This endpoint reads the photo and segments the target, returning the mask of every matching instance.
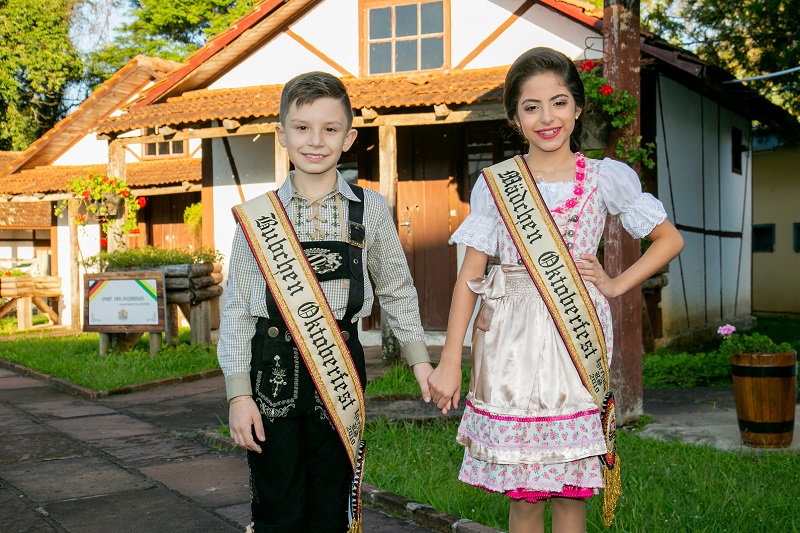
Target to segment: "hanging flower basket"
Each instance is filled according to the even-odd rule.
[[[114,232],[123,235],[127,234],[137,227],[137,211],[146,204],[143,198],[139,198],[130,190],[125,181],[104,175],[95,175],[91,174],[87,176],[79,176],[70,181],[68,191],[73,193],[78,203],[78,208],[72,216],[75,223],[80,226],[86,225],[87,221],[96,221],[101,223],[103,233],[108,235],[113,226]],[[54,211],[57,216],[61,216],[69,205],[70,200],[66,199],[57,206]],[[117,219],[121,219],[121,224],[113,223]]]
[[[601,112],[586,112],[583,118],[583,126],[582,149],[587,150],[604,150],[607,146],[611,130],[611,122],[608,116]]]

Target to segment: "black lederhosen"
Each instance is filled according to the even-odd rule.
[[[256,533],[341,533],[347,531],[347,499],[353,474],[349,457],[317,392],[310,374],[268,288],[267,293],[268,318],[259,318],[252,344],[251,377],[254,398],[262,414],[266,440],[260,444],[262,453],[248,452],[252,505],[252,516]],[[363,305],[364,295],[363,248],[365,240],[363,221],[363,189],[351,186],[361,202],[349,202],[349,241],[318,241],[300,242],[319,282],[338,279],[349,279],[348,303],[344,317],[337,321],[354,362],[363,391],[366,375],[363,348],[358,338],[358,325],[351,320]]]

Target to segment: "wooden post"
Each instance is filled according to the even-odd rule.
[[[627,293],[610,301],[613,320],[614,344],[614,353],[611,370],[611,382],[618,408],[617,423],[622,424],[636,421],[643,413],[642,364],[642,296],[640,287],[636,287]],[[616,90],[624,89],[640,100],[640,35],[639,2],[631,0],[605,0],[603,21],[604,46],[603,75]],[[640,258],[640,242],[630,237],[616,217],[610,217],[605,231],[604,268],[611,277],[617,276]],[[622,132],[613,132],[606,151],[607,156],[613,157],[616,144],[619,137],[634,138],[640,134],[639,111],[636,120]]]
[[[32,302],[30,296],[24,296],[17,299],[17,315],[18,331],[23,331],[32,328]]]
[[[380,193],[386,198],[389,210],[396,222],[397,216],[396,194],[398,177],[397,166],[397,134],[395,126],[379,126],[379,175]],[[400,347],[399,342],[390,329],[385,311],[381,309],[382,359],[385,365],[394,364],[400,362]]]
[[[160,350],[162,346],[162,336],[161,332],[148,332],[149,342],[149,352],[151,356],[157,355]]]
[[[190,314],[189,318],[191,335],[191,342],[203,345],[211,344],[210,327],[210,311],[211,307],[209,299],[190,306]]]
[[[99,353],[102,357],[108,355],[110,349],[111,343],[111,334],[107,333],[99,333]]]
[[[110,141],[109,147],[108,175],[120,180],[126,180],[127,173],[126,170],[126,151],[124,145],[116,141]],[[107,247],[109,252],[119,249],[124,250],[127,246],[127,242],[125,238],[119,230],[125,213],[118,217],[111,226],[114,235],[108,235]]]
[[[280,187],[284,182],[288,175],[290,167],[290,163],[287,149],[279,144],[277,131],[274,134],[274,174],[276,187]]]
[[[77,200],[73,198],[69,200],[68,213],[68,224],[70,239],[70,289],[71,327],[78,330],[82,329],[81,314],[82,307],[81,302],[81,290],[82,288],[79,269],[79,243],[77,226],[74,219],[78,206]]]
[[[177,346],[179,343],[179,330],[178,309],[176,304],[165,304],[165,336],[167,344],[173,346]]]

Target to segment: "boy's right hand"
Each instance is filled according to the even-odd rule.
[[[229,428],[231,436],[236,444],[249,450],[259,453],[263,450],[257,443],[253,437],[254,433],[261,442],[265,441],[264,430],[260,412],[255,402],[252,397],[237,397],[232,399],[229,408]]]

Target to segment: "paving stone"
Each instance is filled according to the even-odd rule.
[[[70,532],[81,533],[153,533],[158,532],[181,533],[242,533],[242,529],[232,524],[208,511],[204,510],[161,488],[152,488],[147,490],[106,495],[93,498],[89,501],[78,499],[51,503],[44,506],[50,516]]]
[[[215,509],[214,511],[227,519],[240,525],[243,529],[251,522],[251,506],[248,499],[248,502]]]
[[[75,438],[88,442],[95,442],[102,439],[127,437],[137,435],[162,432],[161,430],[149,423],[143,422],[129,416],[114,414],[115,415],[95,416],[71,419],[57,420],[47,423],[52,427],[64,432]]]
[[[128,467],[138,468],[163,464],[208,455],[214,453],[212,449],[184,438],[165,435],[158,433],[119,438],[101,439],[94,441],[97,447],[106,453],[119,459],[121,463]]]
[[[143,474],[188,497],[211,509],[249,501],[249,472],[246,460],[238,457],[208,458],[204,457],[173,463],[139,469]]]
[[[41,426],[23,416],[13,409],[0,405],[0,435],[18,435],[28,433],[42,432]]]
[[[9,378],[2,378],[0,381],[0,402],[12,405],[16,405],[73,399],[74,396],[51,387],[46,387],[35,386],[30,388],[16,389],[10,389],[6,390],[3,386],[4,381]],[[37,380],[32,380],[38,383],[46,384],[45,382]]]
[[[40,428],[38,433],[10,434],[0,435],[0,464],[10,464],[23,461],[40,461],[69,458],[89,455],[90,451],[55,431],[47,432],[42,432]]]
[[[37,512],[33,507],[26,505],[25,500],[19,496],[16,492],[5,488],[0,488],[0,530],[3,533],[50,533],[56,531],[41,512]]]
[[[47,502],[145,489],[153,486],[152,482],[132,474],[126,470],[117,466],[105,459],[94,457],[82,457],[45,461],[31,461],[19,462],[8,465],[0,465],[0,477],[24,493],[34,502]]]
[[[41,388],[50,386],[46,382],[34,378],[21,376],[17,375],[18,376],[6,377],[0,379],[0,389],[5,390],[29,389],[34,388]]]
[[[75,398],[76,399],[65,401],[57,401],[41,402],[33,404],[21,404],[17,407],[45,420],[46,418],[59,419],[74,418],[87,416],[111,414],[117,414],[114,410],[101,405],[94,401]]]

